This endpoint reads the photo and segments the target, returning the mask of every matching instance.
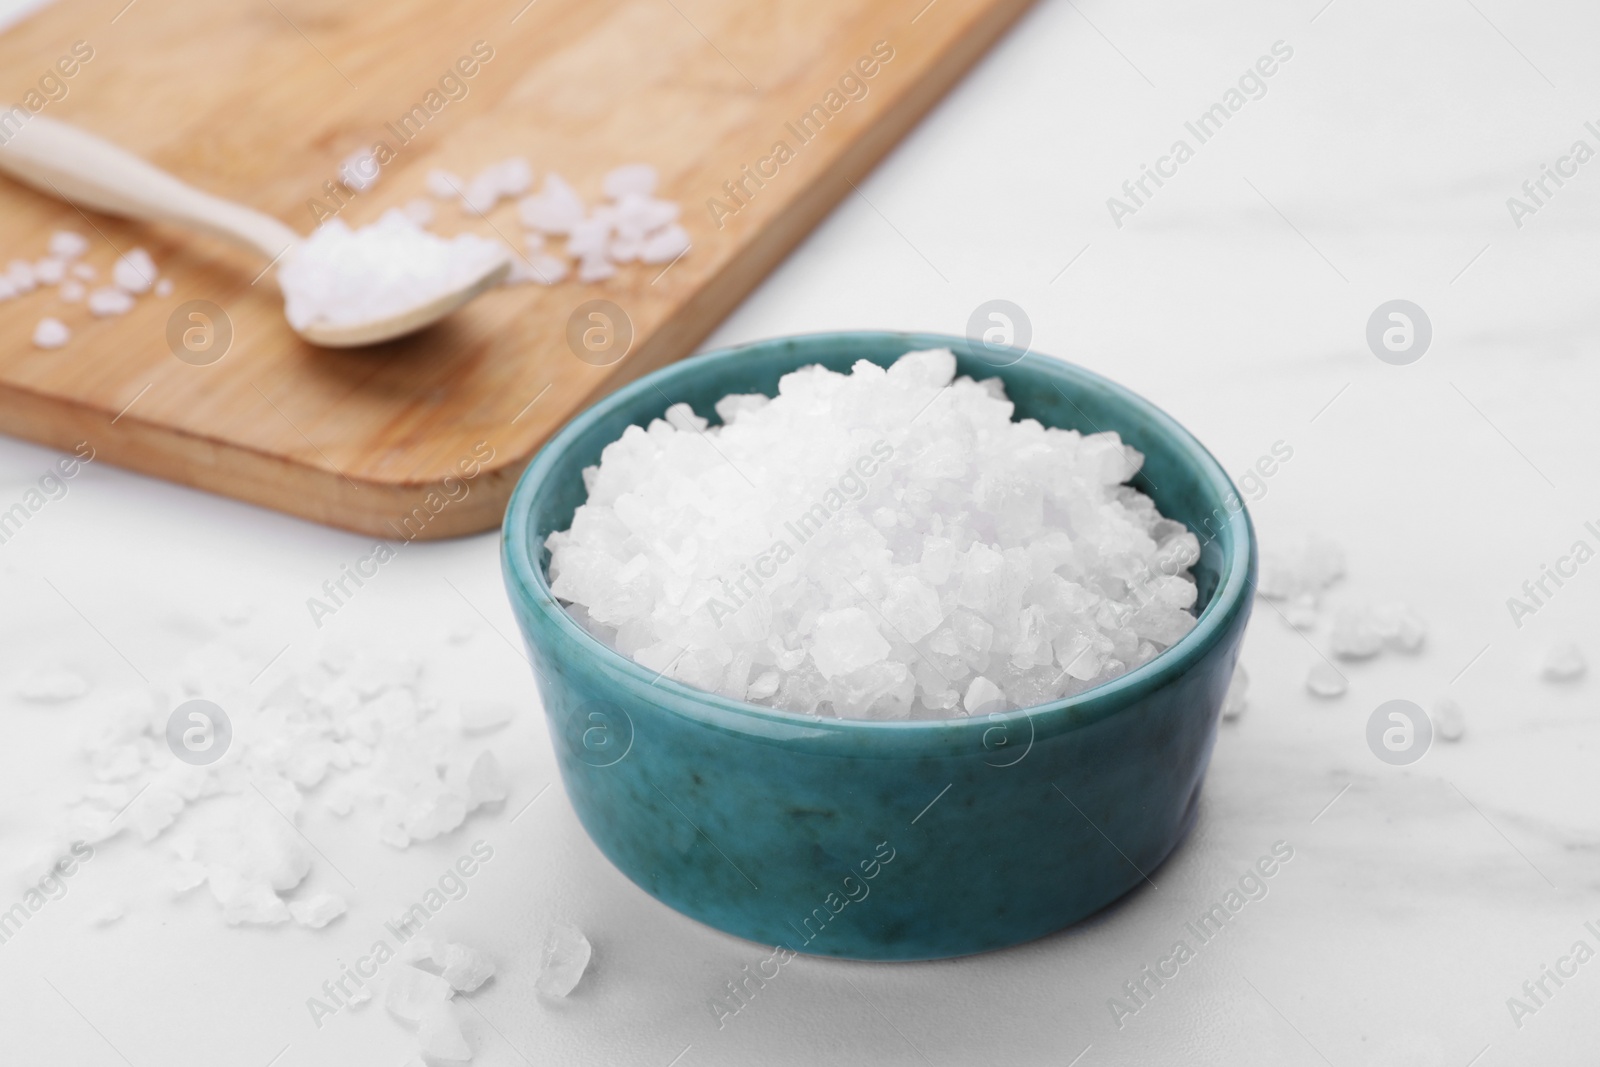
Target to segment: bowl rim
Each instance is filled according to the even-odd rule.
[[[817,717],[734,699],[660,675],[613,648],[582,627],[556,600],[542,565],[531,554],[531,504],[569,448],[600,419],[634,403],[644,394],[671,395],[665,383],[770,347],[785,351],[841,345],[865,339],[902,341],[906,352],[944,347],[972,357],[974,342],[965,337],[913,331],[849,330],[782,335],[714,349],[669,364],[634,379],[585,408],[550,438],[523,471],[510,497],[501,530],[502,566],[513,597],[579,648],[590,650],[610,675],[640,695],[648,689],[661,707],[712,727],[769,736],[775,728],[788,737],[796,728],[808,735],[854,736],[873,731],[941,738],[1027,721],[1031,738],[1086,727],[1138,702],[1140,698],[1177,680],[1198,664],[1226,635],[1239,612],[1249,608],[1256,543],[1245,501],[1220,463],[1193,434],[1157,405],[1125,386],[1074,363],[1027,349],[996,369],[1027,364],[1029,369],[1100,386],[1145,414],[1159,431],[1175,442],[1222,502],[1235,501],[1213,539],[1219,541],[1225,528],[1232,536],[1216,591],[1188,634],[1143,665],[1083,692],[1043,704],[974,716],[896,720]]]

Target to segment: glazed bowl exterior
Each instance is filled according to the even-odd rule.
[[[782,338],[711,352],[651,373],[597,402],[548,442],[524,473],[509,504],[501,542],[504,580],[534,668],[566,792],[589,836],[615,866],[648,893],[686,915],[743,938],[801,953],[872,960],[911,960],[959,956],[1024,942],[1071,925],[1142,884],[1192,827],[1225,695],[1251,606],[1257,554],[1250,520],[1223,468],[1186,430],[1146,400],[1096,374],[1054,359],[930,333],[850,332]],[[1085,432],[1113,429],[1147,456],[1134,484],[1200,537],[1198,624],[1185,638],[1150,662],[1089,692],[1034,708],[941,722],[817,719],[728,699],[664,678],[611,649],[581,628],[550,594],[545,536],[567,527],[586,494],[582,474],[630,424],[645,424],[679,401],[715,422],[714,403],[728,393],[775,393],[780,376],[813,363],[846,373],[859,358],[886,366],[908,350],[952,348],[962,375],[1001,378],[1020,418]]]

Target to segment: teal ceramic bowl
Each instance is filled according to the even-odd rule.
[[[503,575],[534,666],[567,794],[593,841],[618,869],[664,904],[722,931],[799,953],[872,960],[913,960],[959,956],[1032,940],[1087,917],[1146,881],[1192,827],[1225,693],[1251,606],[1256,552],[1251,524],[1223,468],[1187,431],[1148,401],[1082,368],[1030,353],[997,354],[965,339],[929,334],[856,332],[792,337],[730,348],[685,360],[631,383],[583,412],[546,445],[526,470],[510,502],[503,530]],[[1134,484],[1200,536],[1198,625],[1172,649],[1104,686],[1055,703],[975,719],[894,722],[817,719],[734,701],[662,678],[588,635],[553,598],[547,579],[544,537],[567,526],[586,495],[582,473],[629,424],[645,424],[679,401],[715,422],[713,403],[728,393],[775,393],[780,376],[814,362],[843,372],[861,358],[886,366],[910,349],[952,348],[963,375],[1001,378],[1019,416],[1089,432],[1112,428],[1148,457]]]

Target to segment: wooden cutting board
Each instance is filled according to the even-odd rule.
[[[604,283],[505,287],[422,335],[380,347],[344,352],[311,349],[288,329],[266,265],[211,239],[84,214],[0,178],[0,262],[42,257],[52,230],[73,228],[93,241],[87,260],[105,275],[118,252],[144,246],[173,285],[170,296],[145,295],[125,316],[98,320],[48,287],[0,304],[0,430],[67,450],[86,440],[100,460],[378,537],[428,540],[496,527],[516,478],[542,442],[598,395],[689,352],[1003,32],[1029,0],[504,0],[346,0],[60,0],[0,36],[0,97],[108,137],[201,188],[252,205],[307,233],[337,202],[326,192],[347,155],[382,142],[394,151],[373,188],[345,199],[338,217],[359,226],[423,193],[425,175],[436,166],[467,176],[510,155],[527,157],[538,181],[554,169],[596,204],[602,175],[625,162],[653,163],[663,177],[659,195],[680,202],[693,248],[672,266],[629,264]],[[507,201],[484,219],[440,202],[435,231],[474,231],[522,245],[515,205]],[[66,347],[46,352],[30,342],[42,317],[59,316],[74,330]],[[634,334],[625,356],[614,362],[622,323],[587,316],[589,300],[612,301]],[[197,300],[215,305],[225,318],[210,325],[178,309]],[[224,323],[233,334],[223,357],[214,357]]]

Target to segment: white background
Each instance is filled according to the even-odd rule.
[[[1036,349],[1079,362],[1143,392],[1191,428],[1236,475],[1282,440],[1294,450],[1252,510],[1265,543],[1318,528],[1345,546],[1350,572],[1331,603],[1408,601],[1431,625],[1422,653],[1348,666],[1349,694],[1319,702],[1303,686],[1327,627],[1300,636],[1259,601],[1243,657],[1254,683],[1246,716],[1222,727],[1196,831],[1146,888],[1079,927],[1016,949],[941,964],[867,965],[800,959],[720,1030],[707,1002],[765,949],[703,928],[650,899],[598,856],[556,785],[549,743],[501,589],[494,535],[410,547],[325,628],[349,646],[423,657],[429,691],[512,695],[527,709],[493,744],[514,781],[504,813],[478,813],[456,835],[401,853],[378,843],[371,823],[309,814],[301,827],[356,888],[317,861],[308,886],[347,892],[352,911],[326,930],[226,928],[204,891],[173,902],[156,851],[113,840],[0,954],[0,1060],[95,1065],[400,1065],[412,1040],[376,1003],[313,1027],[304,1002],[477,837],[497,855],[441,920],[452,935],[494,951],[501,974],[459,1011],[481,1064],[1007,1063],[1011,1064],[1592,1064],[1600,1034],[1600,961],[1591,961],[1519,1029],[1505,1002],[1600,920],[1600,719],[1593,679],[1558,687],[1536,676],[1544,647],[1567,638],[1600,655],[1600,563],[1592,563],[1518,630],[1505,602],[1599,518],[1595,229],[1600,217],[1600,162],[1592,162],[1518,229],[1505,200],[1556,158],[1600,115],[1593,6],[1477,0],[1191,5],[1044,0],[706,344],[858,326],[963,331],[972,307],[1000,296],[1027,309]],[[197,645],[224,637],[251,663],[316,643],[303,601],[368,541],[96,464],[0,551],[0,638],[5,672],[63,664],[108,687],[167,672]],[[77,740],[96,715],[94,698],[57,709],[5,698],[0,766],[0,848],[20,856],[86,773]],[[1297,850],[1260,901],[1120,1030],[1106,1002],[1280,838]],[[1279,39],[1295,52],[1255,99],[1119,229],[1104,204]],[[1467,736],[1400,770],[1373,758],[1362,733],[1370,710],[1394,696],[1426,703],[1449,691],[1466,708]],[[567,1003],[535,997],[538,945],[553,920],[575,921],[596,945],[593,970]],[[1368,314],[1391,298],[1415,300],[1433,320],[1433,347],[1410,367],[1381,364],[1363,342]],[[18,498],[54,458],[44,449],[0,439],[0,503]],[[127,901],[127,917],[102,930],[85,919],[111,896]],[[240,603],[254,606],[250,625],[226,632],[219,619]],[[450,646],[444,634],[476,625],[472,641]]]

